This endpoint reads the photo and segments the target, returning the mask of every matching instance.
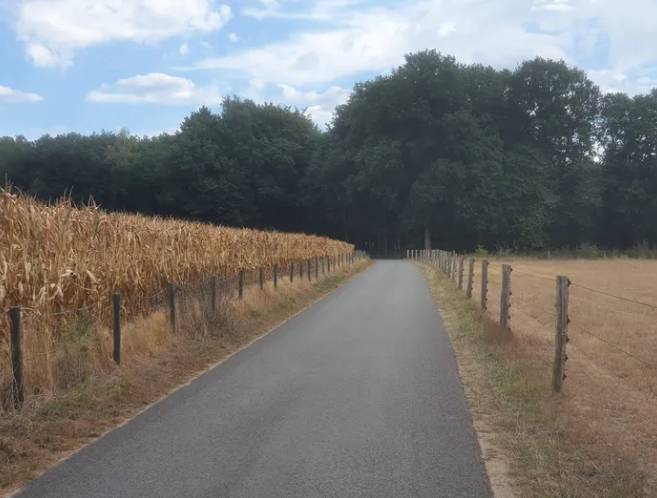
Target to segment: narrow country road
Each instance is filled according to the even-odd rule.
[[[268,498],[360,497],[383,498],[490,498],[491,494],[451,347],[424,277],[412,263],[383,261],[254,344],[234,356],[25,486],[19,496],[32,497],[190,498],[195,497]]]

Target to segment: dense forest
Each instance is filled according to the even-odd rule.
[[[148,138],[121,133],[46,135],[32,142],[22,137],[0,137],[0,174],[19,189],[45,199],[60,197],[66,190],[76,202],[94,201],[107,209],[189,218],[227,225],[317,233],[345,239],[365,249],[386,251],[433,246],[453,249],[496,248],[536,249],[575,248],[583,244],[623,249],[640,244],[657,244],[657,89],[646,95],[603,94],[583,71],[560,62],[538,58],[523,63],[512,71],[458,63],[454,58],[430,51],[406,55],[405,64],[385,75],[356,85],[348,101],[337,108],[329,129],[322,133],[302,111],[286,107],[226,97],[219,114],[203,108],[187,117],[176,134]]]

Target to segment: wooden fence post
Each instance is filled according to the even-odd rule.
[[[294,279],[294,264],[292,261],[290,264],[290,282],[292,283]]]
[[[10,343],[12,370],[13,375],[12,394],[14,406],[17,409],[24,401],[24,389],[23,366],[22,341],[21,312],[21,307],[13,307],[9,309],[10,331]]]
[[[211,278],[211,311],[214,313],[216,310],[217,291],[218,283],[218,278],[215,276]]]
[[[456,280],[457,268],[457,256],[456,252],[453,252],[452,259],[452,272],[451,276],[452,280]]]
[[[277,264],[274,265],[273,274],[273,280],[274,288],[276,289],[278,285],[278,273],[279,265]]]
[[[116,364],[120,366],[121,358],[121,323],[120,319],[121,299],[120,293],[114,293],[113,296],[113,359]]]
[[[511,277],[512,267],[509,265],[503,265],[502,270],[502,284],[501,297],[500,320],[500,325],[504,330],[508,329],[509,314],[509,310],[511,306],[510,297],[512,295],[511,288]]]
[[[482,260],[481,277],[481,307],[482,311],[487,311],[487,295],[488,273],[488,268],[489,264],[488,260]]]
[[[557,276],[556,281],[556,299],[555,306],[556,310],[555,329],[555,352],[553,378],[553,391],[558,394],[562,391],[563,383],[566,377],[565,370],[565,364],[568,358],[566,352],[566,347],[568,340],[568,330],[569,318],[568,314],[569,294],[569,288],[570,282],[567,276]]]
[[[259,276],[260,290],[264,290],[265,276],[265,271],[263,267],[262,266],[259,270]]]
[[[465,256],[462,256],[460,260],[459,270],[458,279],[458,286],[459,290],[463,290],[463,280],[464,270],[465,260]]]
[[[238,297],[241,301],[243,299],[244,285],[244,271],[240,269],[238,276]]]
[[[175,284],[171,283],[168,289],[169,306],[170,318],[170,323],[174,333],[176,329],[176,295],[175,297],[176,292],[176,288]]]
[[[474,273],[474,268],[475,258],[470,258],[469,262],[468,277],[466,296],[469,300],[472,296],[473,285]]]

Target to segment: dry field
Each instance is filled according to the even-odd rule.
[[[657,328],[657,262],[646,260],[617,260],[601,261],[579,260],[521,260],[504,262],[491,259],[489,270],[488,318],[499,324],[501,277],[501,264],[506,263],[512,266],[511,326],[513,354],[520,358],[534,370],[535,377],[544,380],[544,394],[549,397],[554,349],[554,327],[555,275],[566,275],[571,280],[569,308],[570,323],[566,380],[559,410],[563,413],[563,430],[570,440],[587,452],[593,451],[609,462],[639,472],[649,496],[657,496]],[[476,261],[472,300],[480,302],[481,280],[481,261]],[[607,296],[605,292],[622,298]]]

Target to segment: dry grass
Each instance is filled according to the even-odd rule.
[[[576,338],[570,344],[569,376],[564,395],[556,397],[551,395],[549,385],[551,372],[548,360],[552,354],[550,321],[543,321],[537,306],[549,311],[554,303],[554,284],[523,281],[518,272],[513,274],[513,287],[512,332],[510,336],[499,329],[492,314],[481,315],[478,311],[479,300],[468,302],[452,281],[423,264],[456,351],[460,369],[477,429],[485,428],[487,443],[493,442],[492,458],[506,455],[501,460],[510,466],[509,476],[521,496],[553,498],[615,498],[655,496],[655,468],[654,423],[648,422],[655,412],[648,398],[637,397],[631,386],[623,387],[624,379],[594,378],[578,373],[580,368],[590,368],[590,376],[601,369],[596,356],[585,357],[582,345],[575,346]],[[540,264],[514,262],[516,269],[552,278],[552,270],[567,274],[570,268],[572,281],[583,278],[599,264],[620,264],[624,262],[552,262]],[[490,308],[499,308],[499,279],[490,272],[491,290]],[[521,316],[519,302],[524,292],[524,302],[532,303],[531,290],[536,295],[534,308],[526,307]],[[608,390],[612,387],[625,395],[619,400]],[[609,388],[602,389],[599,382],[605,383]],[[547,304],[542,296],[551,298]]]
[[[97,324],[79,323],[84,333],[70,342],[68,349],[59,351],[59,360],[67,367],[66,379],[79,379],[64,388],[38,396],[31,396],[21,411],[0,413],[0,495],[33,477],[59,459],[114,427],[233,352],[254,340],[295,313],[305,308],[369,265],[369,260],[361,260],[353,266],[346,265],[327,276],[308,282],[307,275],[290,283],[289,277],[281,278],[276,290],[270,281],[262,292],[258,285],[246,287],[243,301],[236,300],[231,284],[221,288],[215,313],[211,311],[207,286],[196,286],[182,290],[177,309],[180,326],[174,334],[166,314],[160,311],[129,321],[123,330],[123,361],[120,369],[108,361],[110,344],[108,330]]]
[[[530,365],[540,383],[543,394],[549,395],[554,342],[555,275],[566,275],[571,279],[569,313],[571,321],[569,333],[567,376],[560,405],[567,428],[574,419],[586,420],[586,424],[577,424],[577,431],[569,431],[569,438],[580,448],[587,448],[606,462],[623,462],[645,478],[642,483],[647,496],[657,496],[657,336],[654,332],[654,324],[657,319],[657,308],[621,300],[584,289],[578,285],[652,305],[657,307],[657,282],[652,276],[657,270],[657,262],[648,260],[630,260],[590,261],[580,260],[544,261],[519,260],[509,262],[512,266],[511,325],[514,353]],[[493,261],[489,268],[489,310],[485,316],[499,324],[501,277],[501,261]],[[481,265],[476,263],[474,300],[479,303],[481,279]]]
[[[206,292],[204,304],[209,302],[208,293],[210,278],[219,278],[222,295],[236,295],[238,270],[244,271],[246,285],[257,283],[259,269],[264,268],[270,281],[274,264],[280,267],[279,282],[289,278],[289,266],[296,263],[297,275],[302,263],[306,279],[309,261],[315,264],[321,259],[341,257],[353,251],[353,245],[316,236],[227,228],[198,223],[125,214],[106,213],[94,206],[77,209],[66,200],[48,206],[28,197],[16,196],[0,189],[0,412],[8,407],[12,382],[9,361],[8,318],[5,312],[12,306],[20,306],[23,311],[25,382],[27,395],[36,399],[46,398],[58,390],[75,386],[89,376],[97,376],[112,370],[109,330],[112,293],[121,293],[122,315],[126,321],[124,361],[131,361],[134,355],[156,355],[160,348],[168,346],[170,339],[143,327],[144,322],[131,322],[154,313],[163,321],[164,287],[166,282],[180,285],[180,298]],[[215,324],[198,322],[195,334],[207,335]]]

